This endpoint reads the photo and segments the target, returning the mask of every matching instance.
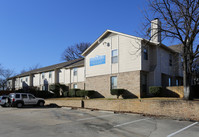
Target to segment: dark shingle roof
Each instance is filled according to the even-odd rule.
[[[26,72],[15,76],[8,79],[10,79],[16,77],[29,76],[27,75],[39,73],[43,72],[50,71],[57,69],[64,68],[64,67],[68,67],[70,68],[79,66],[84,65],[84,58],[81,58],[73,60],[70,61],[57,64],[41,68]]]
[[[176,45],[168,46],[168,47],[176,52],[181,53],[183,52],[183,45],[182,44],[178,44]]]
[[[84,60],[80,60],[82,61],[78,61],[78,62],[71,65],[67,66],[67,68],[72,68],[77,67],[84,66]]]

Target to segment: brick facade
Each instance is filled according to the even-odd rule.
[[[140,98],[140,71],[131,71],[133,72],[116,73],[118,74],[105,75],[92,77],[88,77],[86,78],[86,82],[85,86],[86,90],[93,90],[97,91],[100,95],[106,98],[113,98],[116,96],[112,96],[110,93],[111,85],[111,76],[117,76],[117,86],[118,90],[120,88],[127,90],[126,91],[124,95],[124,98],[129,98],[136,97]]]

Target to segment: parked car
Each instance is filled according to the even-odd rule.
[[[8,107],[10,105],[9,101],[9,97],[7,95],[3,95],[1,96],[0,97],[0,105],[3,107]]]
[[[42,98],[37,98],[33,95],[29,93],[10,93],[9,96],[11,104],[11,106],[20,108],[24,106],[31,105],[36,105],[41,107],[44,106],[45,102],[46,101]]]

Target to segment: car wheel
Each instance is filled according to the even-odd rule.
[[[45,106],[44,105],[44,102],[42,101],[41,101],[37,104],[41,107]]]
[[[16,106],[18,107],[16,108],[22,108],[23,106],[24,105],[20,102],[19,103],[18,102]]]

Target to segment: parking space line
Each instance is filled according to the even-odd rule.
[[[93,117],[80,119],[76,120],[78,121],[82,121],[87,120],[100,118],[105,117],[113,116],[114,115],[118,115],[116,114],[108,114],[110,115],[105,115]]]
[[[152,119],[153,118],[145,118],[145,119],[133,120],[135,121],[128,122],[121,124],[116,125],[113,127],[118,127],[130,124],[137,122],[141,122],[140,121]]]
[[[189,128],[199,123],[197,122],[196,122],[192,124],[177,131],[167,136],[167,137],[171,137]]]

